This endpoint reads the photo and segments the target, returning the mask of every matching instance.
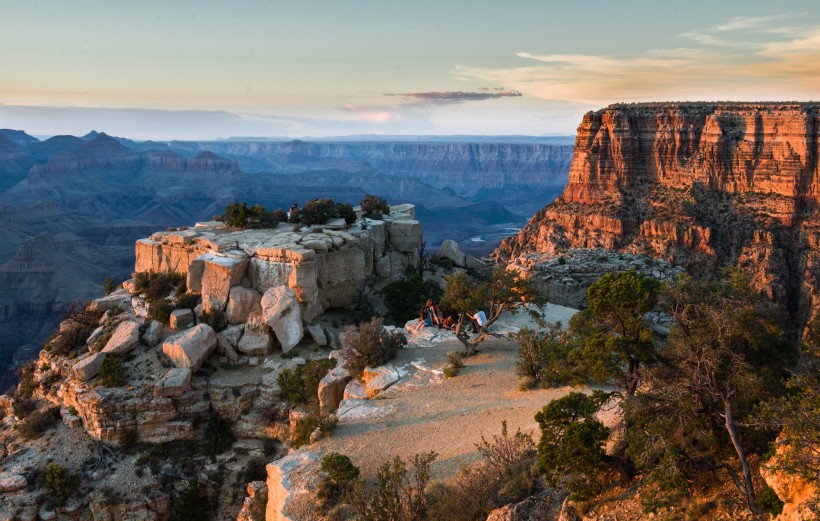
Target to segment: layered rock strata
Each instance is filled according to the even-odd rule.
[[[520,233],[504,241],[494,255],[501,260],[514,259],[524,253],[561,251],[571,248],[599,248],[646,254],[676,263],[696,272],[712,272],[723,266],[739,266],[749,273],[755,286],[780,305],[797,330],[816,315],[820,302],[820,215],[817,211],[820,192],[818,161],[820,105],[811,103],[654,103],[650,104],[620,104],[586,114],[578,130],[568,184],[560,198],[537,213]]]

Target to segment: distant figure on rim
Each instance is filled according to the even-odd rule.
[[[288,223],[298,223],[299,221],[300,212],[297,203],[293,203],[288,213]]]

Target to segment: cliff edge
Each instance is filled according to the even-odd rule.
[[[820,306],[820,233],[818,151],[820,103],[667,103],[617,104],[585,115],[579,127],[568,183],[561,197],[538,212],[518,234],[505,240],[494,253],[498,260],[515,260],[529,253],[554,252],[572,248],[602,248],[662,258],[697,273],[709,273],[725,266],[739,266],[750,274],[753,284],[781,306],[784,315],[798,330],[815,317]]]

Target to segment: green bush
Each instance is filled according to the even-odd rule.
[[[114,278],[112,277],[107,277],[103,284],[103,288],[106,294],[106,295],[110,295],[116,288],[116,282]]]
[[[449,378],[453,378],[458,375],[460,369],[451,365],[447,365],[443,370],[443,373],[445,377]]]
[[[169,322],[171,313],[174,311],[175,307],[168,298],[160,298],[149,302],[151,318],[167,325]]]
[[[415,266],[407,266],[402,277],[384,287],[381,291],[390,316],[397,322],[402,324],[407,321],[419,317],[419,311],[428,299],[438,302],[442,293],[438,288],[424,281]]]
[[[349,492],[352,486],[359,477],[360,471],[351,461],[348,457],[335,452],[331,452],[324,456],[321,463],[322,470],[328,474],[321,479],[317,487],[315,504],[317,512],[321,515],[326,515],[330,510],[341,502],[345,494]]]
[[[357,216],[353,208],[350,204],[342,203],[337,203],[337,215],[345,220],[346,224],[350,225],[356,222]]]
[[[331,198],[324,198],[323,199],[311,201],[305,204],[301,210],[301,220],[304,225],[312,225],[323,224],[338,215],[337,206]]]
[[[452,351],[447,353],[447,360],[449,365],[457,369],[464,368],[464,363],[463,358],[461,352],[457,351]]]
[[[22,366],[19,371],[19,380],[17,396],[21,398],[30,398],[38,387],[38,385],[34,378],[34,374],[36,367],[34,360]]]
[[[201,298],[199,294],[195,293],[184,293],[177,296],[175,304],[175,309],[193,309],[201,302]]]
[[[770,514],[773,516],[779,516],[783,509],[784,505],[783,501],[778,496],[773,489],[768,486],[764,486],[764,488],[757,494],[756,503],[763,513]]]
[[[168,296],[172,290],[176,289],[177,294],[185,293],[186,289],[186,275],[172,271],[156,273],[152,271],[135,273],[134,281],[135,293],[145,293],[147,302],[151,302]]]
[[[367,195],[361,200],[360,205],[364,216],[366,217],[381,218],[382,214],[389,215],[390,211],[390,208],[386,200],[373,194]]]
[[[53,426],[59,418],[59,407],[51,407],[49,408],[36,410],[32,412],[22,421],[17,424],[17,431],[24,439],[29,440],[37,438],[44,432]]]
[[[342,347],[345,351],[348,368],[355,373],[361,373],[365,367],[376,367],[382,365],[395,357],[399,349],[406,345],[407,341],[403,334],[398,330],[388,333],[383,326],[383,318],[373,317],[370,322],[365,322],[358,326],[349,326],[341,337]]]
[[[519,345],[516,366],[516,374],[531,387],[540,386],[557,386],[576,383],[581,383],[583,379],[577,366],[576,359],[580,355],[580,351],[563,332],[560,323],[550,325],[547,329],[531,330],[525,327],[513,335]]]
[[[320,359],[316,360],[309,360],[306,364],[297,366],[293,369],[286,369],[276,378],[280,388],[282,399],[293,405],[301,405],[318,406],[318,388],[320,380],[336,365],[335,360],[327,359]]]
[[[430,467],[437,457],[436,452],[417,454],[407,462],[396,456],[394,460],[383,463],[378,469],[375,483],[366,483],[360,480],[356,481],[347,497],[349,503],[360,519],[385,520],[420,521],[427,518],[427,497],[425,493],[430,476]]]
[[[600,491],[602,484],[601,475],[606,465],[603,443],[607,439],[609,431],[601,422],[592,417],[609,395],[596,390],[591,397],[576,391],[551,402],[535,415],[535,419],[539,424],[542,435],[537,450],[540,468],[551,486],[562,485],[568,489],[574,500],[588,500]]]
[[[55,462],[51,462],[46,464],[43,468],[43,475],[44,485],[46,489],[53,497],[58,505],[62,506],[69,497],[76,491],[79,486],[79,478],[68,470]]]
[[[277,227],[279,223],[287,220],[287,214],[280,208],[270,212],[264,206],[257,204],[249,208],[247,202],[238,203],[234,202],[226,207],[224,215],[215,217],[217,220],[221,220],[228,226],[244,228],[273,228]]]
[[[100,382],[104,387],[118,387],[124,385],[126,378],[126,373],[125,368],[120,358],[115,355],[108,355],[103,361],[99,372]]]
[[[37,401],[31,398],[22,397],[19,393],[14,396],[12,403],[12,408],[14,416],[21,420],[25,418],[37,409]]]

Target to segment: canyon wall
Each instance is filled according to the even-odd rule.
[[[753,284],[781,306],[784,314],[798,330],[815,315],[820,304],[820,215],[817,210],[820,185],[817,160],[820,105],[811,103],[651,103],[643,104],[617,104],[585,115],[578,129],[568,185],[556,201],[539,211],[519,234],[505,240],[494,254],[498,259],[513,259],[531,252],[552,252],[572,248],[602,248],[659,257],[701,273],[712,272],[723,266],[740,266],[750,274]]]

